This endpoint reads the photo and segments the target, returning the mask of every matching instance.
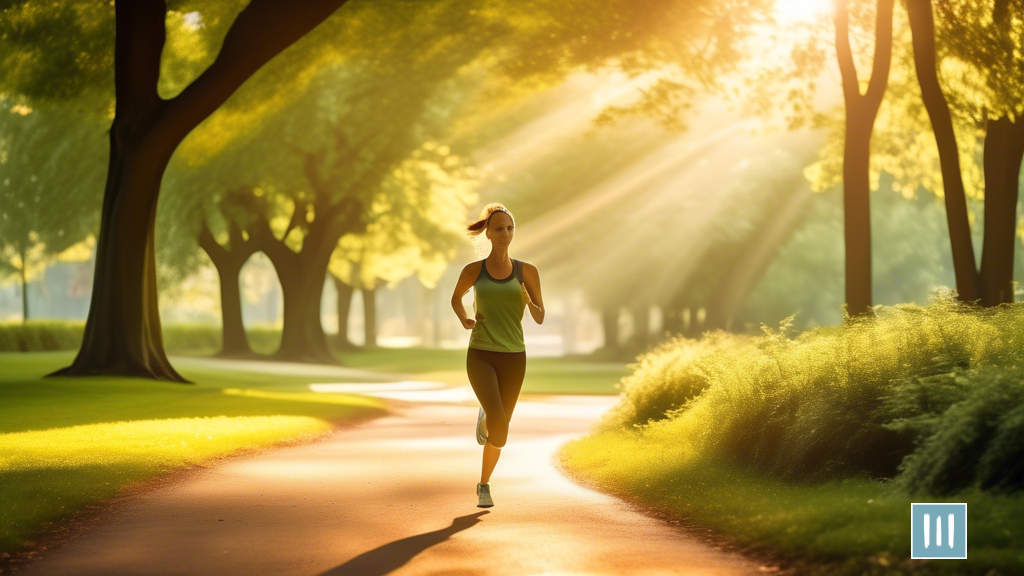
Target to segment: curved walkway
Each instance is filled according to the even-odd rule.
[[[578,396],[522,397],[515,411],[508,441],[491,481],[495,507],[485,510],[475,507],[481,453],[474,436],[477,407],[467,387],[441,390],[431,399],[422,383],[410,387],[411,396],[391,385],[371,394],[391,398],[394,413],[349,429],[337,430],[321,441],[272,450],[256,456],[226,461],[169,484],[125,498],[67,542],[17,571],[22,576],[65,575],[360,575],[660,575],[664,574],[713,575],[765,574],[776,569],[705,543],[672,525],[640,513],[618,499],[580,487],[557,471],[554,452],[567,440],[585,434],[598,416],[615,402],[615,398]]]

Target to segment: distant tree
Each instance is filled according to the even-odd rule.
[[[464,240],[460,220],[451,216],[465,212],[467,204],[474,201],[475,170],[452,152],[448,146],[427,142],[398,167],[384,184],[384,198],[403,200],[393,201],[368,224],[364,233],[347,235],[341,238],[328,268],[338,290],[339,340],[342,345],[350,344],[347,334],[347,317],[353,289],[359,288],[363,295],[366,347],[376,343],[376,290],[384,282],[390,287],[414,274],[427,289],[434,288]]]
[[[11,98],[0,98],[0,276],[6,272],[17,277],[21,285],[23,321],[30,317],[28,282],[42,274],[48,264],[54,261],[89,260],[98,220],[96,187],[102,176],[102,160],[96,149],[103,136],[103,125],[93,116],[64,108],[32,108]]]
[[[928,0],[907,1],[907,17],[897,28],[892,79],[877,122],[872,153],[872,181],[884,172],[894,176],[894,190],[909,199],[924,191],[944,200],[958,299],[988,306],[1011,301],[1020,168],[1024,150],[1024,124],[1019,121],[1024,94],[1024,58],[1018,53],[1024,28],[1018,25],[1022,12],[1019,3],[1000,1],[970,2],[957,0],[938,3],[936,14]],[[823,190],[840,180],[834,141],[822,149],[819,165],[812,171],[816,189]],[[970,230],[976,215],[970,211],[972,199],[984,199],[984,232],[980,238]],[[974,242],[982,240],[981,272],[975,262]]]
[[[913,33],[914,59],[924,102],[930,118],[938,147],[958,288],[962,300],[979,301],[986,307],[1014,301],[1013,277],[1021,164],[1024,157],[1024,75],[1024,57],[1020,49],[1024,36],[1024,4],[1010,0],[983,2],[952,1],[940,3],[941,18],[939,30],[944,40],[941,54],[936,47],[936,27],[931,0],[907,0],[907,8]],[[971,142],[980,131],[984,134],[982,161],[984,180],[984,237],[980,273],[975,263],[957,141],[952,115],[938,75],[941,58],[962,75],[957,81],[962,93],[956,100],[969,120],[961,130]]]
[[[872,303],[870,204],[870,144],[876,117],[886,90],[891,63],[893,0],[877,0],[874,48],[874,58],[866,91],[862,94],[849,37],[848,0],[838,0],[835,9],[835,45],[840,68],[845,106],[845,143],[843,159],[843,169],[846,295],[847,314],[852,317],[868,313]]]
[[[198,156],[201,165],[193,169],[197,176],[187,180],[181,201],[209,205],[229,223],[216,234],[199,231],[206,251],[240,265],[256,250],[266,253],[277,270],[284,298],[284,326],[277,358],[335,363],[321,325],[320,305],[325,276],[342,239],[387,235],[387,242],[373,241],[368,248],[346,252],[347,260],[378,259],[398,250],[397,239],[422,244],[416,255],[425,261],[408,265],[406,274],[437,265],[435,255],[451,251],[452,238],[437,234],[435,209],[445,210],[447,218],[464,210],[466,166],[444,146],[430,142],[431,134],[441,133],[460,103],[456,95],[466,88],[451,83],[460,68],[475,58],[474,40],[462,50],[437,50],[427,58],[415,47],[386,64],[350,62],[345,68],[325,67],[302,94],[295,95],[296,106],[257,121],[255,129],[241,134],[219,153]],[[393,280],[396,272],[365,262],[363,281],[347,277],[356,286],[372,291],[378,278]],[[378,219],[417,233],[411,235],[370,229]],[[224,309],[226,324],[240,325],[233,307]],[[230,267],[235,279],[221,281],[237,285],[237,271]],[[224,192],[238,188],[245,191],[227,197]],[[229,241],[232,227],[237,228],[234,241]],[[340,312],[347,313],[347,300]]]

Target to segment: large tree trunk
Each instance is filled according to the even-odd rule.
[[[157,300],[154,240],[154,224],[161,179],[169,159],[184,137],[223,103],[256,70],[335,11],[346,0],[253,0],[237,15],[212,65],[172,100],[163,100],[157,92],[167,8],[163,0],[116,0],[115,5],[115,113],[110,132],[110,154],[98,242],[92,299],[81,348],[73,364],[50,375],[105,375],[132,376],[186,382],[170,365],[163,348]]]
[[[348,326],[351,307],[352,297],[354,293],[354,287],[344,282],[336,276],[331,275],[337,294],[337,303],[338,331],[336,337],[336,346],[343,350],[353,350],[357,348],[351,341],[348,334]]]
[[[907,0],[907,9],[912,32],[915,66],[924,104],[929,115],[939,153],[949,233],[958,295],[958,299],[964,302],[974,302],[982,297],[975,260],[958,149],[950,111],[937,76],[934,30],[934,22],[931,0]],[[988,205],[986,194],[986,213]]]
[[[1013,282],[1014,253],[1017,241],[1017,210],[1021,161],[1024,156],[1024,121],[1018,118],[1015,122],[1006,116],[987,122],[983,161],[985,178],[984,233],[983,249],[980,276],[982,306],[993,306],[1014,301]]]
[[[363,297],[364,325],[364,348],[373,348],[377,347],[376,304],[376,286],[368,288],[364,286],[360,289]]]
[[[847,314],[851,317],[865,315],[870,311],[872,300],[870,205],[870,141],[874,124],[887,84],[891,59],[893,0],[878,0],[874,56],[871,75],[866,93],[862,96],[850,45],[848,27],[847,0],[839,0],[835,8],[836,48],[842,80],[846,113],[846,134],[843,163],[846,296]]]
[[[142,377],[180,382],[187,382],[171,366],[164,351],[157,302],[154,239],[155,212],[161,177],[170,157],[181,138],[157,125],[157,117],[164,111],[161,105],[140,106],[128,113],[122,113],[114,119],[110,133],[110,161],[96,252],[96,265],[92,295],[81,348],[73,364],[52,375],[112,375]]]

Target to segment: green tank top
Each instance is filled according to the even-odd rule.
[[[522,262],[513,259],[513,272],[508,278],[497,280],[491,277],[487,270],[485,262],[481,261],[480,273],[474,284],[474,308],[476,324],[471,333],[469,347],[483,350],[505,352],[521,352],[525,350],[522,321],[526,304],[526,299],[522,292]]]

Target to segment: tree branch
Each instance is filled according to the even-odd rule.
[[[876,23],[875,45],[872,71],[865,97],[869,101],[871,106],[877,108],[880,104],[886,89],[890,68],[891,61],[893,24],[892,24],[894,0],[879,0],[877,8]]]
[[[198,235],[198,241],[200,246],[207,254],[216,266],[228,256],[228,251],[217,242],[209,228],[205,218],[203,218],[201,228]]]
[[[306,201],[297,199],[294,202],[295,206],[290,220],[281,239],[282,243],[285,240],[292,230],[299,226],[305,220],[306,206],[310,203]]]
[[[348,0],[252,0],[239,14],[226,34],[223,45],[214,62],[197,78],[169,103],[168,116],[170,125],[186,134],[226,101],[248,78],[267,62],[327,18]]]
[[[282,240],[277,239],[269,225],[269,221],[265,218],[257,218],[251,239],[260,250],[264,252],[278,270],[279,274],[290,273],[296,261],[296,253],[287,247]]]
[[[860,98],[859,84],[856,67],[852,54],[849,38],[849,17],[847,7],[847,0],[836,0],[834,17],[835,27],[835,43],[838,61],[841,74],[844,96],[848,104]]]

